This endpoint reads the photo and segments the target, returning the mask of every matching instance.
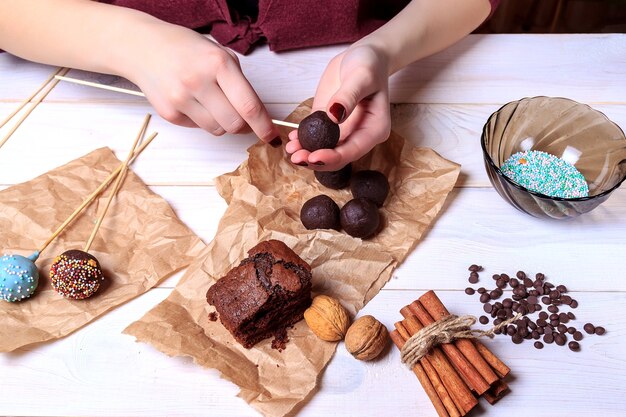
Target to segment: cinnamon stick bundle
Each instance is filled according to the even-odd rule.
[[[477,403],[477,397],[483,397],[492,405],[496,402],[508,391],[508,385],[502,379],[511,371],[506,365],[481,343],[474,339],[458,339],[451,343],[444,343],[433,348],[415,365],[413,369],[440,417],[453,416],[465,416]],[[408,339],[423,328],[451,314],[433,291],[429,291],[418,299],[399,310],[405,320],[395,323],[396,330],[391,332],[391,338],[401,351]]]

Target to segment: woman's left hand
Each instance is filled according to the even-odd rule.
[[[317,89],[313,104],[313,111],[325,110],[330,118],[340,124],[340,141],[336,149],[322,149],[312,152],[302,149],[297,137],[297,129],[289,133],[290,140],[285,149],[291,156],[292,163],[323,171],[332,171],[340,169],[347,164],[358,159],[366,154],[375,146],[388,138],[391,126],[388,87],[388,63],[385,54],[372,46],[355,44],[331,60],[323,74]]]

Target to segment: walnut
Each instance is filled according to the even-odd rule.
[[[346,349],[357,359],[365,361],[371,360],[379,356],[386,346],[389,339],[388,331],[385,326],[371,315],[366,315],[356,320],[349,328],[346,334],[345,343]]]
[[[350,319],[348,313],[338,300],[326,295],[318,295],[313,300],[311,305],[304,313],[304,317],[306,322],[309,327],[320,339],[331,342],[338,341],[343,339],[350,324]]]

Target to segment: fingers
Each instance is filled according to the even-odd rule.
[[[356,66],[349,63],[346,66],[342,65],[339,86],[336,92],[330,98],[327,103],[327,112],[336,123],[343,123],[353,112],[362,100],[380,90],[381,85],[381,81],[376,79],[376,74],[370,69],[364,66]]]
[[[273,124],[267,110],[256,93],[235,62],[228,62],[223,68],[218,70],[216,78],[217,83],[222,90],[227,100],[232,104],[232,108],[240,115],[247,124],[261,140],[269,143],[278,139],[278,130]]]

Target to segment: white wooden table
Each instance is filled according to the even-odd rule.
[[[482,280],[490,285],[492,272],[544,272],[553,282],[566,284],[580,304],[575,325],[581,328],[588,321],[606,326],[607,335],[584,338],[579,354],[551,344],[538,352],[529,341],[517,346],[503,336],[487,343],[512,369],[511,393],[493,407],[483,402],[474,415],[623,416],[626,411],[626,215],[626,187],[616,191],[601,207],[572,221],[539,220],[518,212],[497,196],[484,171],[479,141],[482,125],[492,112],[508,101],[535,95],[565,96],[594,106],[626,129],[626,35],[472,35],[451,49],[409,67],[392,78],[393,128],[417,145],[431,147],[445,157],[462,164],[462,175],[437,221],[393,278],[360,314],[373,314],[391,329],[400,316],[397,310],[429,289],[435,289],[452,312],[480,315],[483,311],[477,297],[464,295],[469,265],[476,262],[486,267]],[[201,369],[185,358],[169,358],[148,345],[138,343],[120,331],[166,297],[182,274],[177,274],[154,289],[64,339],[0,355],[0,415],[249,416],[258,414],[235,395],[238,389],[213,370]],[[61,83],[0,151],[0,188],[26,181],[98,147],[110,146],[123,160],[144,114],[152,109],[142,98]],[[133,168],[150,187],[170,202],[182,220],[208,243],[226,206],[211,183],[213,178],[238,166],[246,157],[245,149],[256,140],[252,135],[215,138],[202,131],[175,127],[156,117],[150,126],[161,134]],[[434,410],[413,373],[401,365],[395,347],[379,362],[363,363],[353,360],[341,344],[320,381],[320,391],[299,411],[302,416],[337,415],[368,416],[435,416]],[[242,67],[275,118],[285,117],[298,103],[312,95],[325,63],[342,48],[330,47],[277,55],[261,49],[242,59]],[[14,109],[53,69],[0,53],[0,119]],[[125,86],[111,77],[73,71],[69,75]]]

